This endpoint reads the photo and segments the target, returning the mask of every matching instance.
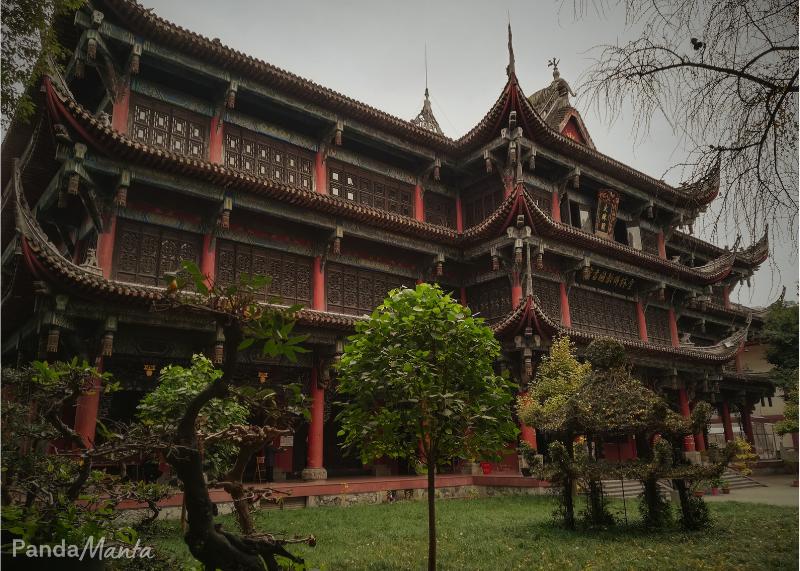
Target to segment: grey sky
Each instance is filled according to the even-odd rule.
[[[504,84],[507,59],[507,13],[512,21],[517,76],[528,94],[548,84],[553,78],[546,62],[553,57],[559,58],[561,75],[578,91],[577,79],[590,64],[589,50],[596,45],[624,40],[627,35],[622,11],[610,11],[599,17],[593,13],[576,22],[573,18],[572,2],[566,1],[564,10],[556,0],[483,2],[448,0],[427,1],[351,0],[242,0],[223,2],[208,0],[139,0],[158,15],[188,29],[212,38],[217,37],[225,44],[390,113],[410,120],[421,109],[425,78],[424,45],[428,46],[429,85],[435,116],[448,136],[458,137],[475,125],[495,102]],[[623,117],[611,126],[603,117],[578,104],[597,149],[646,173],[660,178],[671,165],[680,161],[683,155],[669,126],[663,118],[654,118],[648,139],[635,143],[629,118]],[[797,297],[798,259],[795,246],[789,243],[771,244],[772,258],[756,275],[751,288],[744,285],[734,293],[734,299],[749,305],[764,305],[774,300],[785,284],[789,300]],[[715,242],[724,245],[734,242],[736,229],[721,229]],[[699,224],[694,231],[704,237],[712,230]]]

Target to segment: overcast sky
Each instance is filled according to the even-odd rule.
[[[170,21],[211,38],[217,37],[225,44],[400,117],[412,119],[421,108],[425,81],[424,50],[428,50],[428,82],[435,114],[445,134],[456,139],[476,124],[498,97],[506,79],[508,16],[512,22],[516,69],[522,88],[529,94],[553,80],[547,61],[554,56],[560,60],[559,70],[578,92],[577,78],[590,66],[591,50],[596,45],[621,41],[629,36],[621,10],[573,18],[572,1],[540,0],[535,1],[379,0],[281,0],[140,0],[144,5]],[[577,103],[598,150],[660,179],[671,165],[680,162],[683,154],[666,120],[654,117],[649,139],[635,143],[630,122],[625,116],[613,124]],[[749,289],[744,283],[733,298],[748,305],[764,305],[774,300],[785,284],[789,300],[797,297],[798,258],[793,244],[771,244],[773,258],[756,275]],[[728,229],[729,237],[719,236],[714,241],[720,245],[732,244],[737,231]],[[695,234],[707,235],[711,230],[699,224]]]

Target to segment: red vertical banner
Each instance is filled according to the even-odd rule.
[[[598,191],[597,199],[597,213],[595,221],[595,234],[609,239],[613,239],[615,226],[619,204],[619,195],[614,191],[605,189]]]

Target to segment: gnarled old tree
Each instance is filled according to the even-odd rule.
[[[727,219],[756,238],[769,219],[777,222],[770,227],[779,238],[788,227],[791,240],[796,240],[798,165],[798,1],[791,0],[574,0],[573,5],[578,17],[595,9],[624,6],[629,31],[635,38],[623,43],[597,46],[593,66],[582,76],[581,94],[600,111],[615,117],[633,107],[637,135],[647,135],[653,115],[664,115],[689,153],[685,161],[673,167],[683,180],[699,180],[714,176],[717,165],[721,167],[721,200],[709,223]]]
[[[295,360],[297,353],[306,351],[300,345],[306,337],[293,334],[294,315],[300,306],[285,308],[262,302],[270,279],[264,277],[243,275],[235,285],[223,286],[202,275],[195,264],[183,262],[184,272],[167,276],[167,291],[155,309],[194,312],[212,318],[218,327],[218,343],[214,360],[222,363],[221,371],[208,370],[196,361],[195,366],[203,370],[204,386],[179,406],[181,414],[173,428],[167,458],[182,483],[188,524],[185,540],[190,551],[206,568],[227,571],[276,571],[280,568],[275,556],[284,557],[296,563],[302,563],[301,559],[290,554],[283,546],[288,543],[307,542],[312,545],[315,538],[282,539],[270,534],[256,534],[249,513],[250,500],[256,499],[253,490],[246,490],[242,484],[243,471],[253,454],[286,428],[286,424],[298,411],[293,404],[277,401],[274,391],[241,386],[235,379],[239,352],[257,344],[264,355]],[[243,535],[226,532],[214,518],[214,506],[209,495],[209,486],[217,484],[231,494]],[[203,443],[213,446],[223,441],[231,447],[232,465],[218,482],[207,483],[204,465]],[[203,420],[209,409],[225,399],[235,400],[251,418],[245,423],[209,427]],[[260,417],[263,422],[251,422]]]

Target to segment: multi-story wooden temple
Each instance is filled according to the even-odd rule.
[[[309,478],[356,473],[368,469],[339,451],[330,367],[357,320],[374,308],[391,288],[435,280],[490,323],[505,350],[502,365],[525,387],[554,336],[567,334],[580,346],[605,335],[623,342],[639,376],[661,391],[686,415],[698,399],[715,403],[731,435],[731,411],[740,411],[745,434],[752,435],[749,417],[753,403],[773,390],[767,381],[741,370],[738,357],[759,317],[730,301],[731,290],[751,276],[768,255],[767,237],[748,247],[719,248],[685,232],[718,194],[718,176],[675,187],[622,164],[596,149],[579,113],[570,103],[571,89],[555,68],[553,83],[536,92],[525,91],[516,76],[513,52],[496,102],[467,134],[456,140],[442,134],[426,94],[421,112],[412,121],[398,118],[168,22],[130,0],[94,0],[57,26],[61,41],[75,52],[63,70],[52,69],[33,93],[38,113],[30,123],[13,122],[2,147],[2,355],[6,364],[79,355],[94,361],[121,382],[123,390],[100,400],[97,392],[83,396],[69,421],[91,441],[99,412],[121,420],[132,418],[139,398],[156,384],[162,365],[187,362],[194,352],[213,356],[221,340],[213,323],[193,316],[153,311],[151,302],[161,294],[164,274],[191,259],[212,279],[227,284],[246,272],[272,276],[268,294],[302,306],[297,329],[309,334],[309,349],[296,364],[270,361],[255,353],[242,356],[241,377],[251,383],[301,381],[313,400],[311,421],[282,442],[274,464],[283,472]],[[629,441],[605,444],[607,457],[631,455],[636,448]],[[542,445],[548,436],[524,426],[520,438]],[[685,439],[686,451],[704,450],[704,436]]]

